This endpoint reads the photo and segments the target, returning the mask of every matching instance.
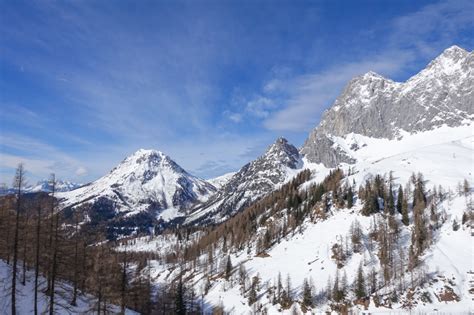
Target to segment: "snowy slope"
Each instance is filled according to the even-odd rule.
[[[158,216],[162,213],[165,219],[169,219],[180,214],[181,210],[186,208],[197,202],[203,202],[215,191],[214,187],[205,181],[189,174],[166,155],[159,151],[141,149],[123,161],[107,175],[87,185],[72,191],[58,194],[62,207],[74,207],[86,203],[91,204],[102,198],[112,201],[117,212],[125,213],[131,215],[147,210],[156,211]]]
[[[337,268],[335,262],[331,258],[331,246],[348,235],[350,226],[356,220],[360,223],[364,231],[368,231],[373,221],[373,217],[364,217],[359,215],[356,210],[342,210],[335,213],[325,221],[314,224],[307,223],[303,232],[283,241],[268,252],[268,257],[257,257],[241,252],[230,256],[235,266],[242,261],[251,278],[257,274],[261,279],[261,283],[274,283],[280,272],[284,281],[289,274],[294,291],[301,291],[301,286],[305,278],[312,279],[317,292],[323,291],[326,287],[329,278],[334,280]],[[429,271],[441,277],[454,278],[456,282],[455,291],[462,299],[459,303],[438,302],[435,296],[437,286],[427,286],[426,290],[433,296],[434,304],[417,305],[416,312],[428,312],[436,309],[442,312],[457,313],[466,313],[474,311],[471,301],[472,297],[468,292],[469,284],[469,272],[472,268],[472,248],[467,245],[471,243],[470,230],[465,228],[455,232],[451,228],[451,219],[462,214],[464,198],[458,197],[446,202],[445,207],[449,216],[448,223],[444,225],[440,233],[438,243],[426,254],[425,263]],[[205,299],[212,305],[219,305],[223,300],[226,311],[232,314],[244,314],[252,312],[252,307],[248,306],[247,299],[242,296],[238,288],[227,289],[229,285],[222,278],[213,287]],[[375,249],[372,253],[366,249],[361,253],[353,254],[343,269],[339,271],[341,277],[344,271],[350,284],[355,280],[358,265],[362,262],[366,275],[372,267],[377,267],[378,261]],[[401,304],[394,304],[391,309],[375,308],[372,302],[371,313],[391,313],[405,314],[407,310],[401,308]],[[260,302],[266,307],[270,314],[277,314],[279,307],[272,305],[271,301],[264,294]],[[328,309],[325,304],[315,309],[321,313]],[[406,229],[402,234],[408,244],[410,238]],[[283,313],[290,314],[292,310],[288,310]]]
[[[94,314],[96,300],[93,296],[79,294],[77,301],[77,306],[72,306],[68,303],[72,300],[72,287],[66,283],[58,283],[58,292],[56,296],[56,314]],[[17,296],[17,314],[34,314],[34,272],[28,272],[25,285],[17,284],[18,291]],[[7,265],[4,260],[0,260],[0,314],[11,314],[10,294],[11,278],[11,266]],[[41,314],[46,314],[48,310],[49,297],[44,294],[46,283],[46,279],[41,276],[39,280],[40,286],[38,297],[38,309]],[[110,310],[114,313],[119,313],[121,308],[111,305]],[[126,309],[126,314],[139,314]]]
[[[237,172],[230,172],[223,175],[210,179],[207,180],[207,183],[208,182],[218,189],[222,188],[236,173]]]
[[[345,168],[350,168],[357,173],[350,177],[350,180],[355,179],[358,184],[365,183],[365,177],[371,174],[383,174],[392,171],[397,181],[405,183],[413,172],[421,172],[431,183],[455,189],[457,184],[464,179],[472,180],[474,169],[474,123],[465,126],[453,127],[443,126],[436,129],[415,134],[405,134],[399,139],[378,139],[355,134],[350,134],[344,137],[332,137],[335,146],[338,146],[358,162],[352,165],[343,164]]]

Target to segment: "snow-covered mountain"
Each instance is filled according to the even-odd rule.
[[[50,184],[48,180],[43,180],[39,181],[34,185],[29,186],[25,187],[24,191],[28,193],[33,192],[51,192],[51,188]],[[55,188],[56,192],[67,192],[78,188],[82,186],[83,184],[76,183],[68,181],[58,180],[56,182],[56,186]]]
[[[204,233],[199,231],[184,240],[173,234],[132,240],[126,250],[157,252],[163,257],[173,252],[177,256],[205,236],[196,259],[184,263],[185,278],[202,297],[209,313],[216,305],[231,314],[266,313],[270,314],[335,313],[340,304],[334,301],[335,281],[348,287],[344,303],[356,313],[429,313],[472,314],[474,293],[472,263],[473,192],[474,140],[474,73],[473,54],[454,45],[430,63],[428,67],[404,83],[396,83],[371,72],[353,79],[310,135],[300,153],[285,140],[280,139],[259,159],[243,167],[205,203],[188,216],[187,222],[221,222],[240,209],[246,222],[229,220]],[[402,215],[397,212],[390,214],[384,209],[366,216],[361,213],[365,204],[357,189],[373,179],[377,173],[386,185],[397,198],[400,187],[407,198],[408,224],[402,223]],[[312,184],[320,183],[338,165],[346,174],[339,184],[353,187],[353,207],[335,205],[335,190],[328,191],[319,206],[309,207]],[[297,187],[302,204],[295,206],[294,195],[268,194],[305,167],[311,170],[310,180]],[[160,284],[183,275],[176,263],[153,262],[155,283]],[[417,267],[411,268],[408,263],[420,226],[425,226],[430,242],[418,258]],[[423,173],[422,183],[427,197],[427,208],[415,210],[413,203],[415,195],[412,178],[413,173]],[[313,305],[310,310],[303,308],[304,281],[310,282]],[[365,281],[362,287],[366,290],[364,299],[357,299],[354,291],[360,269]],[[354,225],[360,225],[360,250],[352,250]],[[389,263],[382,264],[388,235],[399,235],[390,239]],[[277,205],[262,196],[285,195],[284,202]],[[260,199],[260,212],[241,209]],[[336,261],[338,247],[345,258],[342,265]],[[291,302],[286,306],[276,295],[290,297]],[[245,238],[244,245],[230,246],[237,238]],[[310,212],[297,224],[297,213]],[[288,233],[282,232],[292,223],[296,227]],[[379,207],[389,201],[376,197]],[[229,260],[232,264],[230,275],[225,276]],[[246,233],[246,224],[255,226],[251,233]],[[265,251],[258,250],[266,241],[269,245]],[[459,189],[464,181],[471,189]],[[279,213],[274,208],[283,208]]]
[[[218,189],[219,189],[225,185],[232,177],[232,176],[236,174],[236,172],[230,172],[223,175],[213,178],[207,180],[208,182]]]
[[[197,202],[204,202],[215,192],[216,188],[210,184],[190,174],[183,169],[168,156],[159,151],[141,149],[125,159],[108,174],[97,180],[76,190],[58,194],[63,208],[95,203],[99,201],[107,200],[116,212],[130,216],[145,211],[155,213],[157,218],[170,219],[180,215],[180,211],[188,208]]]
[[[45,179],[46,180],[39,180],[36,184],[32,185],[28,185],[22,189],[23,194],[24,193],[51,192],[51,186],[49,180]],[[83,184],[74,183],[74,182],[60,180],[56,180],[56,184],[55,191],[58,192],[65,192],[73,190],[78,188],[82,186]],[[3,187],[3,189],[0,189],[0,196],[2,195],[13,194],[17,191],[13,188]]]
[[[280,185],[293,177],[303,165],[297,149],[284,138],[278,138],[267,150],[261,157],[245,165],[236,173],[205,203],[196,207],[186,220],[187,224],[199,222],[202,223],[215,223],[223,221],[258,199],[272,191]]]
[[[406,133],[413,133],[430,130],[443,125],[452,127],[470,123],[474,117],[474,52],[469,52],[457,46],[453,46],[447,49],[423,70],[402,84],[383,77],[373,72],[366,73],[351,80],[342,93],[336,100],[332,107],[325,112],[320,123],[310,134],[300,151],[310,162],[321,163],[328,167],[334,167],[341,162],[354,163],[355,157],[341,147],[335,142],[334,137],[343,137],[351,133],[374,138],[382,138],[393,139],[401,137]],[[351,150],[357,150],[359,146],[355,143]]]

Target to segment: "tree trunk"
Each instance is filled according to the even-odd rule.
[[[26,251],[27,253],[28,231],[28,215],[26,215],[25,218],[25,224],[23,230],[23,250],[22,257],[23,255],[22,274],[22,279],[21,283],[24,287],[26,284],[26,278],[27,256]]]
[[[41,211],[41,206],[38,206],[37,220],[36,233],[36,240],[35,267],[35,274],[34,295],[34,314],[37,315],[38,313],[38,291],[39,269],[39,265],[40,241]]]
[[[78,245],[79,240],[78,233],[78,220],[76,215],[75,224],[75,232],[76,234],[74,238],[74,270],[73,291],[73,297],[71,303],[71,305],[75,306],[77,305],[76,301],[77,297],[78,285]]]
[[[59,222],[59,215],[56,215],[55,222],[54,234],[53,253],[52,265],[51,274],[51,284],[50,297],[49,314],[52,315],[54,314],[54,310],[55,286],[55,282],[57,274],[57,265],[58,243],[58,234],[59,226],[58,228]]]
[[[23,185],[24,177],[24,173],[23,164],[19,164],[15,174],[14,184],[17,189],[16,215],[15,226],[14,238],[13,259],[12,274],[11,295],[11,314],[16,315],[16,283],[17,273],[18,251],[19,225],[20,218],[21,202],[21,190]]]

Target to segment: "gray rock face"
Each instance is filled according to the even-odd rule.
[[[217,223],[222,221],[236,213],[263,196],[272,191],[286,180],[291,172],[301,167],[302,163],[298,150],[284,138],[280,138],[267,149],[266,153],[257,159],[247,164],[243,167],[205,203],[194,209],[186,221],[187,224],[198,222],[202,224]]]
[[[469,52],[456,46],[447,49],[423,70],[403,83],[395,82],[372,72],[357,77],[350,81],[342,93],[336,100],[332,107],[324,113],[319,126],[312,131],[301,149],[301,153],[311,162],[322,163],[328,167],[334,167],[343,162],[350,163],[356,162],[330,140],[332,136],[343,136],[350,133],[354,133],[376,138],[393,138],[401,136],[402,131],[413,133],[430,130],[445,124],[449,126],[458,126],[462,124],[472,122],[474,118],[474,52]]]

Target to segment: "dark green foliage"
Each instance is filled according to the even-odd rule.
[[[185,295],[184,288],[181,277],[180,276],[178,284],[176,288],[175,303],[175,314],[180,315],[185,315],[186,313],[186,307],[184,295]]]
[[[403,204],[404,198],[402,186],[400,185],[398,190],[397,199],[397,211],[401,214],[402,214]]]
[[[349,185],[347,192],[347,198],[346,196],[347,202],[347,208],[349,208],[349,209],[353,207],[353,203],[354,195],[352,189],[351,185],[350,187]]]
[[[390,182],[388,193],[386,205],[386,213],[387,211],[390,215],[394,215],[395,211],[395,206],[393,193],[392,189],[392,185]]]
[[[248,297],[248,301],[249,305],[250,305],[254,304],[257,300],[257,296],[258,288],[260,280],[258,276],[256,276],[252,278],[252,282],[251,287],[249,291]]]
[[[227,259],[225,273],[225,279],[228,280],[229,280],[230,277],[232,273],[232,268],[233,268],[230,256],[228,256]]]
[[[313,299],[311,286],[309,282],[305,279],[303,283],[303,290],[302,305],[304,308],[305,309],[313,307]]]
[[[339,274],[337,270],[335,279],[334,284],[332,291],[332,300],[337,303],[341,302],[344,298],[344,292],[339,279]]]
[[[360,264],[358,269],[356,281],[354,287],[354,292],[358,300],[359,299],[366,297],[365,280],[365,279],[363,271],[362,264]]]

